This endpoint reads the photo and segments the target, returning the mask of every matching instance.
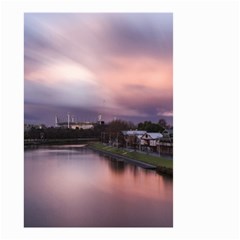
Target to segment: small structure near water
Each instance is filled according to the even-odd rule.
[[[121,132],[123,136],[123,142],[121,145],[127,148],[131,148],[140,150],[141,151],[146,151],[155,152],[159,154],[173,155],[173,138],[172,131],[173,130],[169,131],[166,129],[162,132],[164,133],[141,131],[137,130],[123,131]]]

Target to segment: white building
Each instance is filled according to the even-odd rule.
[[[164,136],[160,133],[145,133],[141,138],[141,145],[145,145],[152,146],[152,147],[157,146],[157,140],[163,137]]]
[[[94,124],[89,122],[73,122],[75,123],[71,122],[69,123],[67,122],[62,122],[58,123],[57,127],[67,128],[74,129],[90,129],[94,128]]]
[[[90,129],[94,128],[94,123],[89,122],[85,121],[87,122],[76,122],[74,121],[74,117],[71,117],[71,122],[70,119],[70,114],[67,114],[67,122],[59,122],[59,120],[57,116],[55,116],[55,127],[65,128],[74,129]]]

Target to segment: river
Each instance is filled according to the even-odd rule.
[[[83,145],[66,145],[62,146],[51,146],[39,147],[32,149],[25,149],[24,154],[24,226],[28,227],[173,227],[173,182],[172,178],[160,175],[152,170],[148,170],[120,161],[115,160],[97,153],[88,148]]]

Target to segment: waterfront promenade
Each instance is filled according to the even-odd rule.
[[[98,151],[107,155],[111,157],[129,162],[141,167],[150,169],[154,169],[161,173],[167,174],[172,176],[173,174],[173,162],[171,159],[160,156],[155,154],[150,153],[152,154],[143,153],[139,151],[131,149],[120,148],[114,147],[98,142],[93,142],[88,144],[88,147],[94,150]]]

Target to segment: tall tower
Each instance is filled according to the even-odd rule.
[[[98,116],[98,121],[97,121],[99,125],[102,125],[103,124],[102,115],[100,113]]]
[[[58,118],[59,117],[55,116],[55,127],[58,127]]]
[[[70,128],[70,114],[68,112],[67,116],[68,128]]]

